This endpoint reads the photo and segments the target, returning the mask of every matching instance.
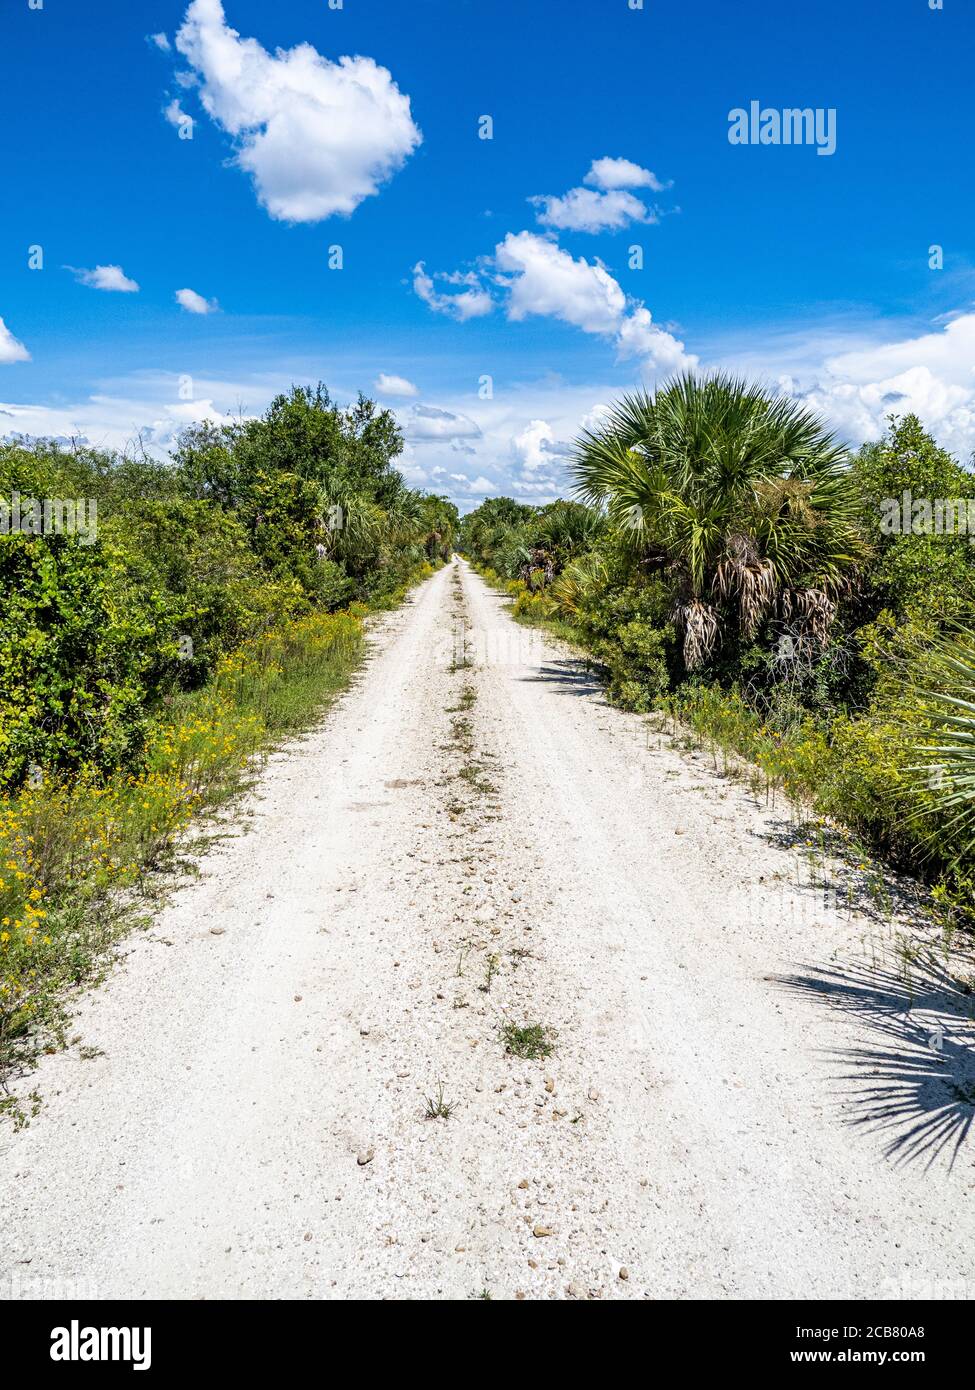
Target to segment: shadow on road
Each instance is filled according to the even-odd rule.
[[[842,1069],[834,1079],[853,1084],[842,1100],[845,1122],[883,1135],[885,1156],[899,1164],[922,1162],[927,1170],[941,1155],[951,1168],[968,1141],[975,1112],[975,1064],[972,983],[954,976],[931,954],[926,959],[905,961],[902,971],[875,966],[809,968],[807,972],[775,977],[786,988],[822,1001],[867,1025],[864,1045],[830,1052],[827,1056]]]
[[[598,668],[584,660],[565,659],[550,661],[540,666],[534,674],[520,678],[531,683],[545,683],[555,686],[562,693],[579,696],[604,695],[604,686],[599,677]]]

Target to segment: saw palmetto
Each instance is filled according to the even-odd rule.
[[[688,373],[652,394],[642,392],[624,397],[595,430],[585,432],[577,442],[572,466],[579,496],[602,509],[627,546],[671,574],[675,592],[674,615],[683,633],[685,662],[691,670],[711,657],[731,614],[739,630],[749,636],[786,596],[793,612],[813,614],[808,640],[821,641],[833,598],[863,550],[844,451],[816,415],[794,400],[781,398],[726,375],[698,376]]]

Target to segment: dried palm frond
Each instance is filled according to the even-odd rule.
[[[709,659],[718,643],[719,637],[718,613],[711,605],[694,600],[674,607],[674,616],[683,632],[683,653],[685,665],[689,671],[697,669]]]
[[[824,646],[836,611],[836,604],[822,588],[807,588],[798,590],[786,589],[780,596],[780,613],[787,622],[794,622],[795,630],[800,641],[808,641],[817,646]]]
[[[761,557],[754,537],[739,532],[730,537],[724,553],[717,563],[712,588],[721,599],[737,598],[742,631],[751,637],[774,602],[776,590],[776,573],[773,565]]]

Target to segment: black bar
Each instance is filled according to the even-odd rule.
[[[6,1302],[0,1306],[0,1342],[16,1349],[21,1378],[39,1371],[69,1380],[79,1373],[155,1375],[165,1382],[188,1373],[278,1373],[312,1367],[341,1374],[339,1357],[355,1355],[365,1376],[388,1350],[403,1370],[420,1372],[431,1348],[443,1336],[441,1353],[447,1360],[435,1374],[464,1374],[462,1362],[450,1369],[449,1333],[455,1328],[453,1312],[437,1307],[429,1324],[412,1304],[402,1340],[392,1346],[370,1334],[384,1325],[386,1314],[371,1309],[367,1335],[351,1330],[346,1303],[219,1301],[148,1302]],[[970,1378],[971,1305],[952,1302],[648,1302],[611,1311],[592,1308],[563,1327],[517,1322],[506,1329],[516,1333],[524,1326],[550,1371],[559,1355],[577,1356],[581,1349],[600,1355],[592,1334],[613,1336],[604,1346],[604,1369],[609,1372],[630,1338],[644,1376],[677,1363],[685,1375],[706,1367],[742,1374],[757,1370],[788,1374],[793,1368],[868,1367],[889,1372],[961,1369]],[[130,1361],[52,1360],[52,1347],[80,1353],[82,1345],[102,1347],[100,1328],[151,1329],[148,1346],[142,1334],[128,1348],[150,1362],[141,1372]],[[483,1309],[465,1331],[496,1327],[497,1314]],[[97,1342],[84,1329],[99,1329]],[[547,1342],[555,1330],[563,1341]]]

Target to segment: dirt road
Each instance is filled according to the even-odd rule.
[[[878,925],[822,897],[790,840],[789,820],[648,732],[646,721],[610,708],[582,665],[511,621],[503,602],[461,563],[441,571],[374,630],[370,664],[314,734],[271,759],[239,833],[212,851],[148,932],[134,937],[112,979],[83,1003],[76,1030],[85,1046],[45,1059],[37,1078],[46,1106],[26,1131],[0,1133],[0,1278],[5,1296],[409,1298],[912,1297],[949,1285],[969,1297],[975,1220],[966,1079],[972,1028],[920,980],[906,986]],[[503,1027],[539,1025],[555,1050],[537,1061],[505,1053]],[[426,1118],[427,1096],[451,1109],[448,1118]]]

